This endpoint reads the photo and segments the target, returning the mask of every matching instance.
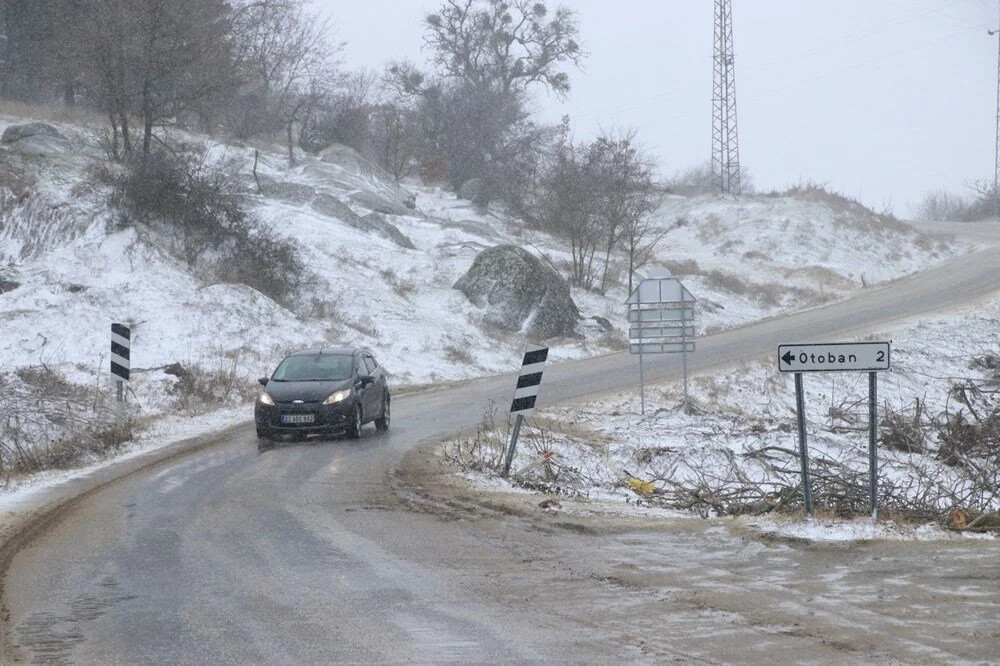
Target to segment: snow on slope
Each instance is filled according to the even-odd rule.
[[[207,282],[160,248],[150,231],[113,231],[114,213],[107,208],[107,193],[93,183],[87,171],[102,155],[87,143],[88,129],[60,124],[75,150],[51,157],[22,158],[0,148],[0,159],[21,164],[36,175],[35,194],[24,203],[5,197],[0,204],[0,277],[20,282],[20,287],[0,294],[4,331],[0,339],[0,362],[6,370],[45,363],[80,384],[108,386],[108,325],[114,320],[134,323],[133,368],[150,369],[176,362],[208,368],[230,368],[250,384],[292,349],[320,345],[365,345],[373,348],[393,376],[394,386],[463,378],[515,369],[524,343],[522,336],[483,325],[476,309],[453,286],[481,249],[510,242],[546,256],[555,266],[566,266],[571,256],[561,241],[499,212],[484,213],[442,188],[406,182],[404,188],[415,195],[416,209],[385,217],[415,244],[413,251],[314,210],[308,203],[314,194],[331,194],[361,216],[370,212],[350,197],[369,193],[398,203],[400,187],[350,152],[337,150],[323,158],[303,155],[292,169],[279,152],[263,153],[257,172],[269,183],[290,183],[288,197],[249,195],[256,213],[279,233],[297,241],[315,278],[290,311],[244,285]],[[699,331],[719,329],[848,294],[868,283],[900,276],[969,250],[956,244],[933,245],[899,225],[883,229],[863,215],[831,209],[830,202],[783,197],[735,203],[708,199],[672,200],[660,211],[664,226],[683,214],[689,223],[668,233],[656,261],[676,267],[698,267],[683,279],[699,299]],[[577,338],[550,341],[554,360],[597,354],[623,348],[625,287],[615,287],[604,295],[573,289],[584,317]],[[147,416],[174,410],[173,377],[154,370],[136,373],[131,396]],[[250,149],[207,142],[217,154],[242,159],[250,183]],[[777,252],[784,244],[774,236],[797,228],[795,253]],[[777,297],[769,282],[793,280],[801,289]],[[593,320],[595,316],[610,320],[614,330],[606,331]],[[0,119],[0,132],[8,124],[28,119]],[[246,391],[236,391],[230,404],[237,404]]]

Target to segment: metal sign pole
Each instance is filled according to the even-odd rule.
[[[688,393],[688,367],[687,358],[686,339],[682,337],[683,352],[682,350],[683,363],[684,398],[683,408],[686,414],[687,413],[689,400]]]
[[[870,505],[871,515],[873,519],[877,518],[877,453],[876,449],[877,437],[877,372],[869,372],[869,457]]]
[[[519,413],[516,418],[510,443],[507,453],[504,468],[502,474],[502,478],[508,478],[514,456],[515,450],[523,420],[523,415]]]
[[[639,364],[640,376],[640,382],[641,404],[641,413],[644,417],[645,413],[644,386],[643,354],[642,353],[641,340],[640,342]]]
[[[797,408],[798,427],[803,494],[808,516],[812,517],[813,511],[810,482],[805,422],[805,412],[803,386],[802,373],[795,373],[796,404]]]

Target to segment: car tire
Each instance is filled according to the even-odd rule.
[[[265,429],[258,426],[256,430],[258,450],[265,450],[273,446],[273,441]]]
[[[383,411],[381,416],[375,420],[375,426],[378,431],[387,431],[390,424],[390,399],[388,394],[386,394],[383,401]]]
[[[361,435],[361,430],[363,423],[363,414],[361,404],[356,405],[352,413],[352,420],[348,427],[347,434],[350,439],[359,439]]]

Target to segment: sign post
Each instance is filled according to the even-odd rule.
[[[524,354],[510,413],[516,415],[511,440],[506,453],[502,478],[508,478],[513,460],[520,430],[525,416],[530,415],[534,410],[536,398],[539,391],[545,364],[547,359],[548,347],[533,344],[529,344]]]
[[[870,506],[871,516],[874,520],[877,516],[877,462],[876,458],[877,428],[877,372],[869,372],[869,462]]]
[[[627,299],[629,330],[629,353],[639,355],[641,406],[642,414],[645,415],[643,355],[651,353],[681,353],[683,357],[684,389],[684,408],[688,404],[687,353],[695,351],[694,307],[696,300],[677,278],[656,278],[643,280]]]
[[[116,378],[116,398],[119,408],[124,401],[124,383],[130,379],[130,349],[131,327],[125,324],[112,323],[111,330],[111,349],[110,366],[111,372]]]
[[[796,395],[796,405],[802,484],[804,501],[808,515],[813,516],[813,510],[809,472],[807,437],[805,425],[805,411],[802,373],[797,372],[794,376]]]
[[[877,372],[890,369],[890,342],[861,342],[857,343],[815,343],[778,345],[779,372],[791,372],[795,374],[796,403],[803,493],[807,514],[811,517],[813,513],[809,473],[805,423],[805,411],[802,374],[806,372],[867,372],[869,377],[869,499],[871,518],[877,518]]]

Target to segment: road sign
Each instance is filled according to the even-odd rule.
[[[533,412],[537,396],[539,392],[543,372],[547,358],[548,348],[540,345],[529,344],[523,356],[521,368],[515,390],[514,398],[511,407],[511,414],[517,414],[523,416],[528,416]]]
[[[125,324],[113,323],[111,331],[111,372],[120,380],[129,380],[130,376],[130,347],[131,327]]]
[[[794,372],[803,497],[807,512],[810,518],[813,514],[810,486],[803,381],[803,372],[869,372],[869,458],[870,508],[873,519],[877,514],[877,372],[890,368],[890,342],[878,342],[827,343],[788,344],[778,346],[778,358],[779,372]]]
[[[627,301],[629,328],[629,353],[639,355],[642,414],[645,412],[643,363],[643,354],[683,353],[685,407],[688,402],[687,379],[687,354],[695,351],[694,305],[696,300],[677,278],[662,277],[643,280],[630,295]]]
[[[859,342],[857,343],[827,343],[779,345],[778,351],[779,363],[779,371],[796,373],[811,372],[843,372],[850,371],[871,372],[890,369],[890,342]]]
[[[537,396],[540,386],[548,352],[548,347],[532,344],[528,344],[522,359],[522,364],[515,390],[510,413],[516,417],[510,443],[506,455],[502,478],[508,478],[516,447],[520,430],[525,416],[533,413]]]

